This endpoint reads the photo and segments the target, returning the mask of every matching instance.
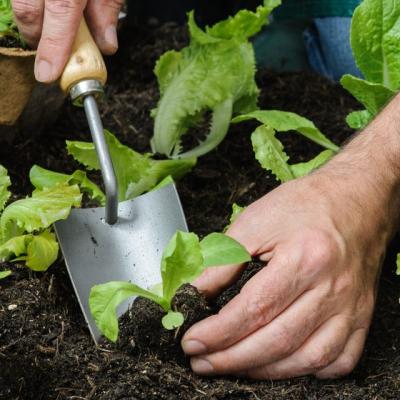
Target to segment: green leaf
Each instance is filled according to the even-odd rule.
[[[361,4],[355,11],[352,21],[351,36],[351,43],[355,59],[359,68],[367,80],[376,83],[381,84],[392,90],[397,90],[400,86],[400,2],[391,0],[390,1],[376,0],[364,0]]]
[[[346,75],[342,77],[341,82],[342,86],[354,96],[359,102],[363,104],[368,111],[373,115],[377,115],[388,103],[391,99],[395,96],[396,92],[380,84],[369,82],[350,75]]]
[[[4,271],[0,271],[0,280],[5,278],[11,275],[12,273],[12,271],[8,270]]]
[[[184,284],[193,282],[204,270],[203,263],[203,258],[198,237],[193,233],[189,233],[178,231],[173,237],[164,250],[161,263],[161,272],[163,284],[163,298],[170,303],[177,290]]]
[[[235,264],[241,264],[245,262],[251,261],[251,256],[242,245],[232,238],[221,233],[212,233],[205,237],[200,243],[201,251],[204,259],[203,266],[204,269],[212,266],[217,266]]]
[[[229,220],[229,224],[224,228],[224,232],[226,232],[237,219],[239,216],[245,209],[245,207],[240,206],[235,203],[232,206],[232,213]]]
[[[33,270],[42,272],[47,270],[57,259],[59,247],[54,234],[47,230],[37,235],[30,234],[13,237],[0,246],[0,258],[3,262],[12,259],[11,261],[24,261],[29,268]]]
[[[277,179],[284,183],[295,178],[287,162],[289,158],[285,152],[282,144],[275,136],[276,132],[271,128],[265,126],[261,126],[252,133],[251,139],[256,158],[264,169],[269,170],[276,176]]]
[[[352,128],[358,130],[365,128],[372,120],[374,117],[370,112],[366,110],[361,110],[363,111],[356,111],[351,113],[346,117],[346,121],[350,128]]]
[[[151,190],[154,191],[170,185],[175,183],[173,178],[170,175],[165,178],[158,184]]]
[[[190,13],[188,22],[191,39],[190,45],[179,52],[167,52],[158,62],[155,70],[160,87],[161,97],[157,107],[153,112],[155,119],[154,135],[151,142],[153,151],[174,158],[198,157],[210,151],[220,144],[226,135],[233,114],[248,112],[257,108],[258,89],[255,80],[255,57],[252,45],[248,39],[259,31],[268,21],[268,15],[280,2],[276,0],[268,0],[254,12],[243,10],[236,15],[209,28],[204,31],[198,27],[194,19],[194,14]],[[181,138],[194,126],[204,119],[209,114],[211,114],[211,127],[201,135],[206,138],[199,145],[183,153],[181,147]]]
[[[332,150],[325,150],[311,160],[307,162],[295,164],[290,166],[294,176],[297,178],[302,177],[307,175],[316,169],[320,167],[330,160],[335,154]]]
[[[49,231],[45,231],[37,235],[32,235],[32,240],[28,243],[26,251],[27,255],[23,257],[19,257],[18,261],[26,261],[26,266],[35,271],[45,272],[57,259],[59,248],[55,235]]]
[[[0,246],[0,259],[2,262],[10,260],[12,256],[19,257],[26,253],[27,245],[32,241],[33,235],[29,234],[27,235],[23,235],[14,237],[10,239],[1,245]]]
[[[114,135],[110,131],[105,131],[105,135],[108,143],[119,187],[119,201],[123,201],[131,199],[151,190],[155,187],[165,178],[169,176],[178,179],[191,170],[196,163],[196,159],[192,158],[183,160],[152,160],[149,155],[143,155],[120,143]],[[100,169],[93,143],[67,141],[67,147],[68,153],[73,156],[76,160],[90,169]]]
[[[281,4],[281,0],[268,0],[264,2],[264,6],[259,6],[255,12],[247,10],[241,10],[234,16],[230,17],[226,20],[218,23],[212,27],[206,29],[207,34],[213,37],[228,40],[235,39],[243,41],[253,36],[259,32],[263,26],[267,24],[270,13]]]
[[[120,282],[116,281],[94,286],[91,290],[89,298],[89,302],[90,310],[98,328],[102,333],[106,337],[113,342],[117,340],[119,331],[118,324],[118,320],[116,312],[118,305],[128,298],[135,296],[140,296],[152,300],[161,306],[165,311],[169,311],[169,304],[159,297],[148,291],[143,289],[138,286],[128,282]]]
[[[400,275],[400,252],[398,255],[397,253],[396,266],[397,264],[397,269],[396,274],[399,275]]]
[[[31,182],[35,188],[40,190],[53,188],[54,186],[61,185],[79,185],[82,191],[88,193],[89,197],[103,206],[105,205],[105,196],[101,189],[93,182],[89,179],[84,171],[78,170],[70,175],[60,173],[48,170],[36,165],[34,165],[31,169],[29,174]]]
[[[6,207],[0,218],[0,232],[3,243],[15,236],[18,236],[25,232],[31,233],[31,232],[47,228],[55,222],[59,220],[66,219],[69,215],[72,207],[80,207],[82,197],[78,185],[68,186],[62,186],[60,185],[53,188],[34,192],[32,197],[16,201]]]
[[[170,330],[176,329],[177,328],[183,325],[184,321],[184,317],[182,313],[178,312],[175,312],[170,310],[162,319],[162,323],[165,329]]]
[[[11,181],[8,175],[8,171],[1,165],[0,166],[0,211],[4,210],[5,205],[9,199],[11,195],[10,191],[8,189],[11,184]]]
[[[294,113],[275,110],[260,110],[249,113],[245,115],[241,115],[233,119],[233,123],[236,123],[253,119],[257,120],[269,128],[271,128],[275,131],[280,132],[296,131],[305,137],[327,149],[338,152],[340,148],[331,141],[309,120]]]

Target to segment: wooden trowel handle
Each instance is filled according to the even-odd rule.
[[[73,46],[70,58],[61,77],[60,84],[61,88],[65,93],[69,93],[71,88],[78,83],[85,80],[95,80],[104,85],[107,79],[107,70],[102,56],[89,30],[84,17],[80,24]]]

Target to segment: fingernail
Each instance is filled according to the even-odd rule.
[[[40,60],[36,60],[34,73],[35,73],[36,80],[40,82],[48,82],[53,80],[53,66],[47,61],[43,59],[38,59]]]
[[[191,361],[191,366],[193,371],[198,374],[202,374],[206,375],[211,374],[215,371],[212,365],[208,360],[200,358],[192,358]]]
[[[182,346],[183,350],[186,354],[191,355],[201,354],[207,351],[206,347],[202,342],[195,340],[185,340],[183,341],[182,342]]]
[[[110,25],[106,28],[105,32],[104,39],[107,45],[116,50],[117,48],[118,50],[118,41],[116,28],[114,25]]]

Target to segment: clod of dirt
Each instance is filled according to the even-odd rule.
[[[185,321],[183,326],[175,330],[166,330],[162,325],[161,320],[165,313],[159,305],[145,298],[137,298],[128,312],[120,318],[120,338],[117,346],[122,350],[136,354],[156,352],[164,359],[168,360],[175,359],[180,361],[184,360],[184,356],[180,346],[180,341],[184,333],[195,323],[211,315],[211,309],[208,305],[204,296],[199,293],[197,289],[190,285],[185,285],[178,291],[173,300],[173,309],[182,313],[185,317]]]

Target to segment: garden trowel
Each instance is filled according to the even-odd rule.
[[[105,64],[84,20],[82,20],[73,48],[71,57],[63,73],[60,83],[62,89],[71,96],[73,103],[83,105],[85,111],[101,169],[106,195],[106,206],[101,208],[73,209],[67,220],[56,222],[55,228],[70,277],[91,333],[97,344],[100,334],[90,313],[88,300],[91,288],[95,285],[111,281],[129,281],[144,288],[148,288],[161,282],[160,265],[162,251],[177,230],[187,231],[187,226],[178,194],[174,185],[169,185],[143,195],[133,200],[118,203],[118,186],[96,101],[102,94],[107,75]],[[123,314],[128,308],[133,299],[119,306],[118,315]]]

